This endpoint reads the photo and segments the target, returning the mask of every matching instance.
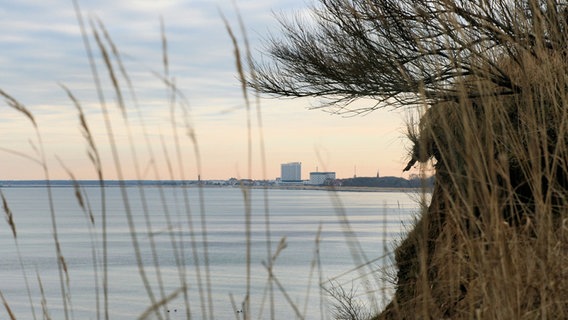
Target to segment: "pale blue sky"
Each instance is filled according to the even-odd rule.
[[[118,112],[116,101],[98,51],[96,56],[121,160],[123,178],[170,178],[161,141],[165,141],[165,147],[174,168],[173,177],[191,179],[198,177],[193,145],[181,129],[178,134],[182,151],[183,172],[178,169],[166,88],[152,72],[163,73],[160,26],[160,17],[164,20],[167,39],[171,74],[190,104],[189,120],[196,133],[202,165],[201,175],[203,179],[247,178],[262,179],[258,124],[255,110],[251,113],[252,133],[252,173],[248,170],[247,114],[237,78],[232,45],[219,13],[223,11],[243,46],[233,1],[227,0],[154,1],[150,0],[100,0],[79,2],[85,19],[101,19],[120,51],[135,88],[142,117],[142,121],[126,91],[130,133]],[[96,176],[87,156],[87,147],[82,136],[74,107],[58,84],[66,85],[82,103],[103,161],[105,177],[112,179],[117,177],[102,116],[80,32],[71,0],[0,0],[0,88],[20,101],[35,115],[44,146],[51,178],[65,180],[68,176],[56,158],[60,159],[79,179],[92,179]],[[266,151],[266,178],[273,179],[280,175],[280,163],[296,161],[303,162],[303,178],[308,178],[309,171],[336,171],[339,178],[354,176],[355,167],[358,176],[390,175],[401,176],[405,164],[407,143],[404,137],[406,113],[380,110],[363,117],[346,118],[308,109],[317,105],[319,101],[306,99],[286,100],[262,98],[261,103]],[[0,179],[44,179],[40,166],[14,152],[36,157],[37,138],[29,121],[2,102],[0,124]],[[236,0],[246,26],[254,56],[259,58],[264,48],[262,40],[270,33],[279,34],[275,13],[291,16],[295,14],[307,15],[309,0]],[[183,126],[183,118],[177,112],[176,123]],[[135,161],[130,145],[134,143]],[[145,133],[151,146],[146,145]]]

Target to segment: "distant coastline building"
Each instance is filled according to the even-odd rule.
[[[332,181],[336,180],[336,173],[334,172],[310,172],[310,177],[309,184],[312,185],[321,185],[325,184],[325,182],[330,180]]]
[[[284,183],[296,182],[300,182],[302,181],[301,174],[301,162],[293,162],[289,163],[281,164],[281,182]]]

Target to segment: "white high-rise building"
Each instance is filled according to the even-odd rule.
[[[281,181],[284,182],[298,182],[302,181],[301,174],[301,162],[293,162],[289,163],[281,164]]]

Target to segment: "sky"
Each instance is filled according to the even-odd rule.
[[[313,109],[321,102],[314,99],[281,99],[262,95],[255,101],[253,92],[248,92],[251,103],[247,109],[236,71],[234,48],[221,15],[225,16],[243,51],[245,42],[243,34],[239,28],[237,11],[241,15],[254,59],[266,59],[266,38],[280,34],[277,16],[309,15],[310,0],[117,0],[78,1],[87,31],[103,93],[103,100],[99,98],[72,0],[0,0],[0,89],[14,98],[33,114],[36,127],[25,114],[9,106],[3,98],[0,102],[0,180],[55,179],[97,179],[97,172],[89,156],[89,149],[80,124],[77,110],[63,88],[68,88],[80,103],[102,164],[103,178],[108,179],[224,179],[232,178],[274,179],[280,176],[280,164],[291,162],[302,162],[302,179],[308,179],[311,171],[334,171],[338,178],[361,176],[402,176],[410,145],[404,135],[409,114],[405,111],[381,109],[364,116],[347,117]],[[118,50],[134,92],[130,91],[115,59],[112,61],[126,108],[122,112],[107,69],[93,36],[98,20],[103,24]],[[161,20],[166,37],[169,75],[174,80],[179,93],[174,99],[164,80]],[[373,101],[360,101],[363,106]]]

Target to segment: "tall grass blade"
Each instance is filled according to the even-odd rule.
[[[133,98],[136,98],[131,81],[123,64],[120,53],[102,22],[98,20],[98,25],[102,32],[107,43],[110,48],[119,70],[127,83],[130,91]],[[127,135],[134,166],[137,181],[141,181],[143,178],[139,162],[139,158],[135,146],[133,134],[129,124],[129,120],[126,116],[126,105],[123,105],[122,107]],[[162,301],[165,299],[165,289],[163,283],[161,268],[160,268],[156,246],[154,239],[151,235],[149,239],[153,262],[160,293]],[[139,193],[147,231],[150,235],[154,233],[152,228],[146,196],[144,187],[138,182],[138,191]],[[164,305],[164,311],[166,318],[170,318],[167,312],[167,305]],[[121,87],[117,87],[115,91],[121,91]],[[137,104],[135,109],[139,110]],[[120,100],[124,104],[124,100]]]
[[[138,266],[138,270],[148,296],[152,305],[156,304],[156,299],[153,291],[148,279],[143,262],[140,246],[133,217],[129,198],[124,181],[122,165],[113,133],[111,121],[105,104],[101,101],[101,106],[103,106],[103,113],[105,117],[105,124],[117,175],[125,212],[130,233],[131,241],[133,245]],[[108,52],[92,22],[91,23],[93,34],[100,52],[102,56],[114,89],[122,115],[126,120],[126,110],[120,87],[111,62]],[[162,320],[162,315],[156,310],[155,315]]]
[[[270,274],[269,275],[270,277],[274,282],[275,283],[289,305],[293,309],[295,316],[299,319],[304,319],[304,317],[301,313],[299,309],[287,292],[283,285],[282,285],[278,279],[271,271],[268,267],[268,265],[264,262],[262,262],[263,265],[267,270]]]
[[[12,212],[8,205],[8,203],[2,190],[0,188],[0,195],[2,199],[2,206],[6,216],[6,221],[10,227],[11,230],[13,235],[13,238],[16,239],[17,237],[16,227],[14,221]]]
[[[45,293],[41,279],[40,275],[39,274],[36,269],[36,275],[40,291],[41,299],[42,315],[44,320],[48,320],[52,319],[49,313],[49,311],[46,298]]]
[[[5,100],[8,105],[9,106],[17,111],[21,113],[32,122],[34,128],[37,128],[37,124],[33,115],[26,107],[13,97],[1,89],[0,90],[0,96],[4,97]]]
[[[2,206],[4,211],[6,215],[6,220],[10,227],[12,231],[14,241],[16,248],[18,259],[19,264],[23,275],[26,288],[26,292],[32,315],[33,319],[36,319],[35,307],[32,296],[30,288],[29,282],[23,261],[17,236],[16,226],[13,217],[13,213],[8,204],[8,202],[4,194],[0,188],[0,195],[2,199]]]
[[[1,299],[4,306],[11,320],[16,320],[16,318],[9,305],[1,291],[0,292],[0,299]]]
[[[99,282],[98,259],[95,244],[98,243],[94,229],[95,225],[95,218],[90,206],[86,193],[82,190],[79,183],[74,175],[58,156],[58,161],[67,173],[72,182],[75,198],[77,201],[86,218],[88,227],[91,246],[91,256],[93,268],[95,287],[96,318],[100,320],[100,291],[99,293],[100,286]]]
[[[177,298],[178,295],[183,292],[187,291],[187,287],[183,286],[174,291],[168,295],[163,299],[157,302],[156,304],[149,307],[137,318],[140,320],[144,320],[149,319],[150,316],[155,313],[158,312],[158,309],[168,305],[167,304],[167,303]],[[170,313],[171,310],[167,309],[165,313]]]
[[[262,171],[262,179],[267,181],[267,168],[264,129],[260,99],[260,96],[258,88],[258,81],[255,66],[253,59],[248,34],[240,12],[235,1],[233,1],[239,25],[240,31],[243,37],[246,57],[249,70],[250,81],[242,74],[240,74],[240,79],[242,83],[251,84],[254,91],[259,139],[260,161]],[[263,188],[263,198],[265,231],[266,253],[267,258],[272,257],[272,239],[270,223],[270,215],[268,191],[266,188]],[[270,308],[271,312],[270,319],[275,319],[274,295],[271,281],[269,280],[268,287],[270,298]],[[245,103],[249,104],[248,93],[247,89],[242,91],[245,99]],[[228,26],[227,22],[224,23]]]
[[[74,103],[78,110],[83,130],[83,135],[87,138],[90,149],[88,152],[90,158],[96,170],[99,183],[99,189],[101,193],[101,210],[102,254],[103,284],[102,282],[103,292],[103,299],[104,319],[108,320],[110,316],[108,302],[109,302],[108,281],[108,246],[107,223],[106,198],[106,193],[104,185],[104,178],[99,154],[93,141],[92,136],[79,103]],[[90,43],[87,33],[83,18],[82,13],[77,0],[72,0],[75,14],[78,22],[82,38],[94,83],[98,101],[102,104],[103,113],[106,108],[104,105],[105,101],[103,92]],[[74,101],[77,99],[70,98]],[[69,94],[71,92],[67,90]]]

